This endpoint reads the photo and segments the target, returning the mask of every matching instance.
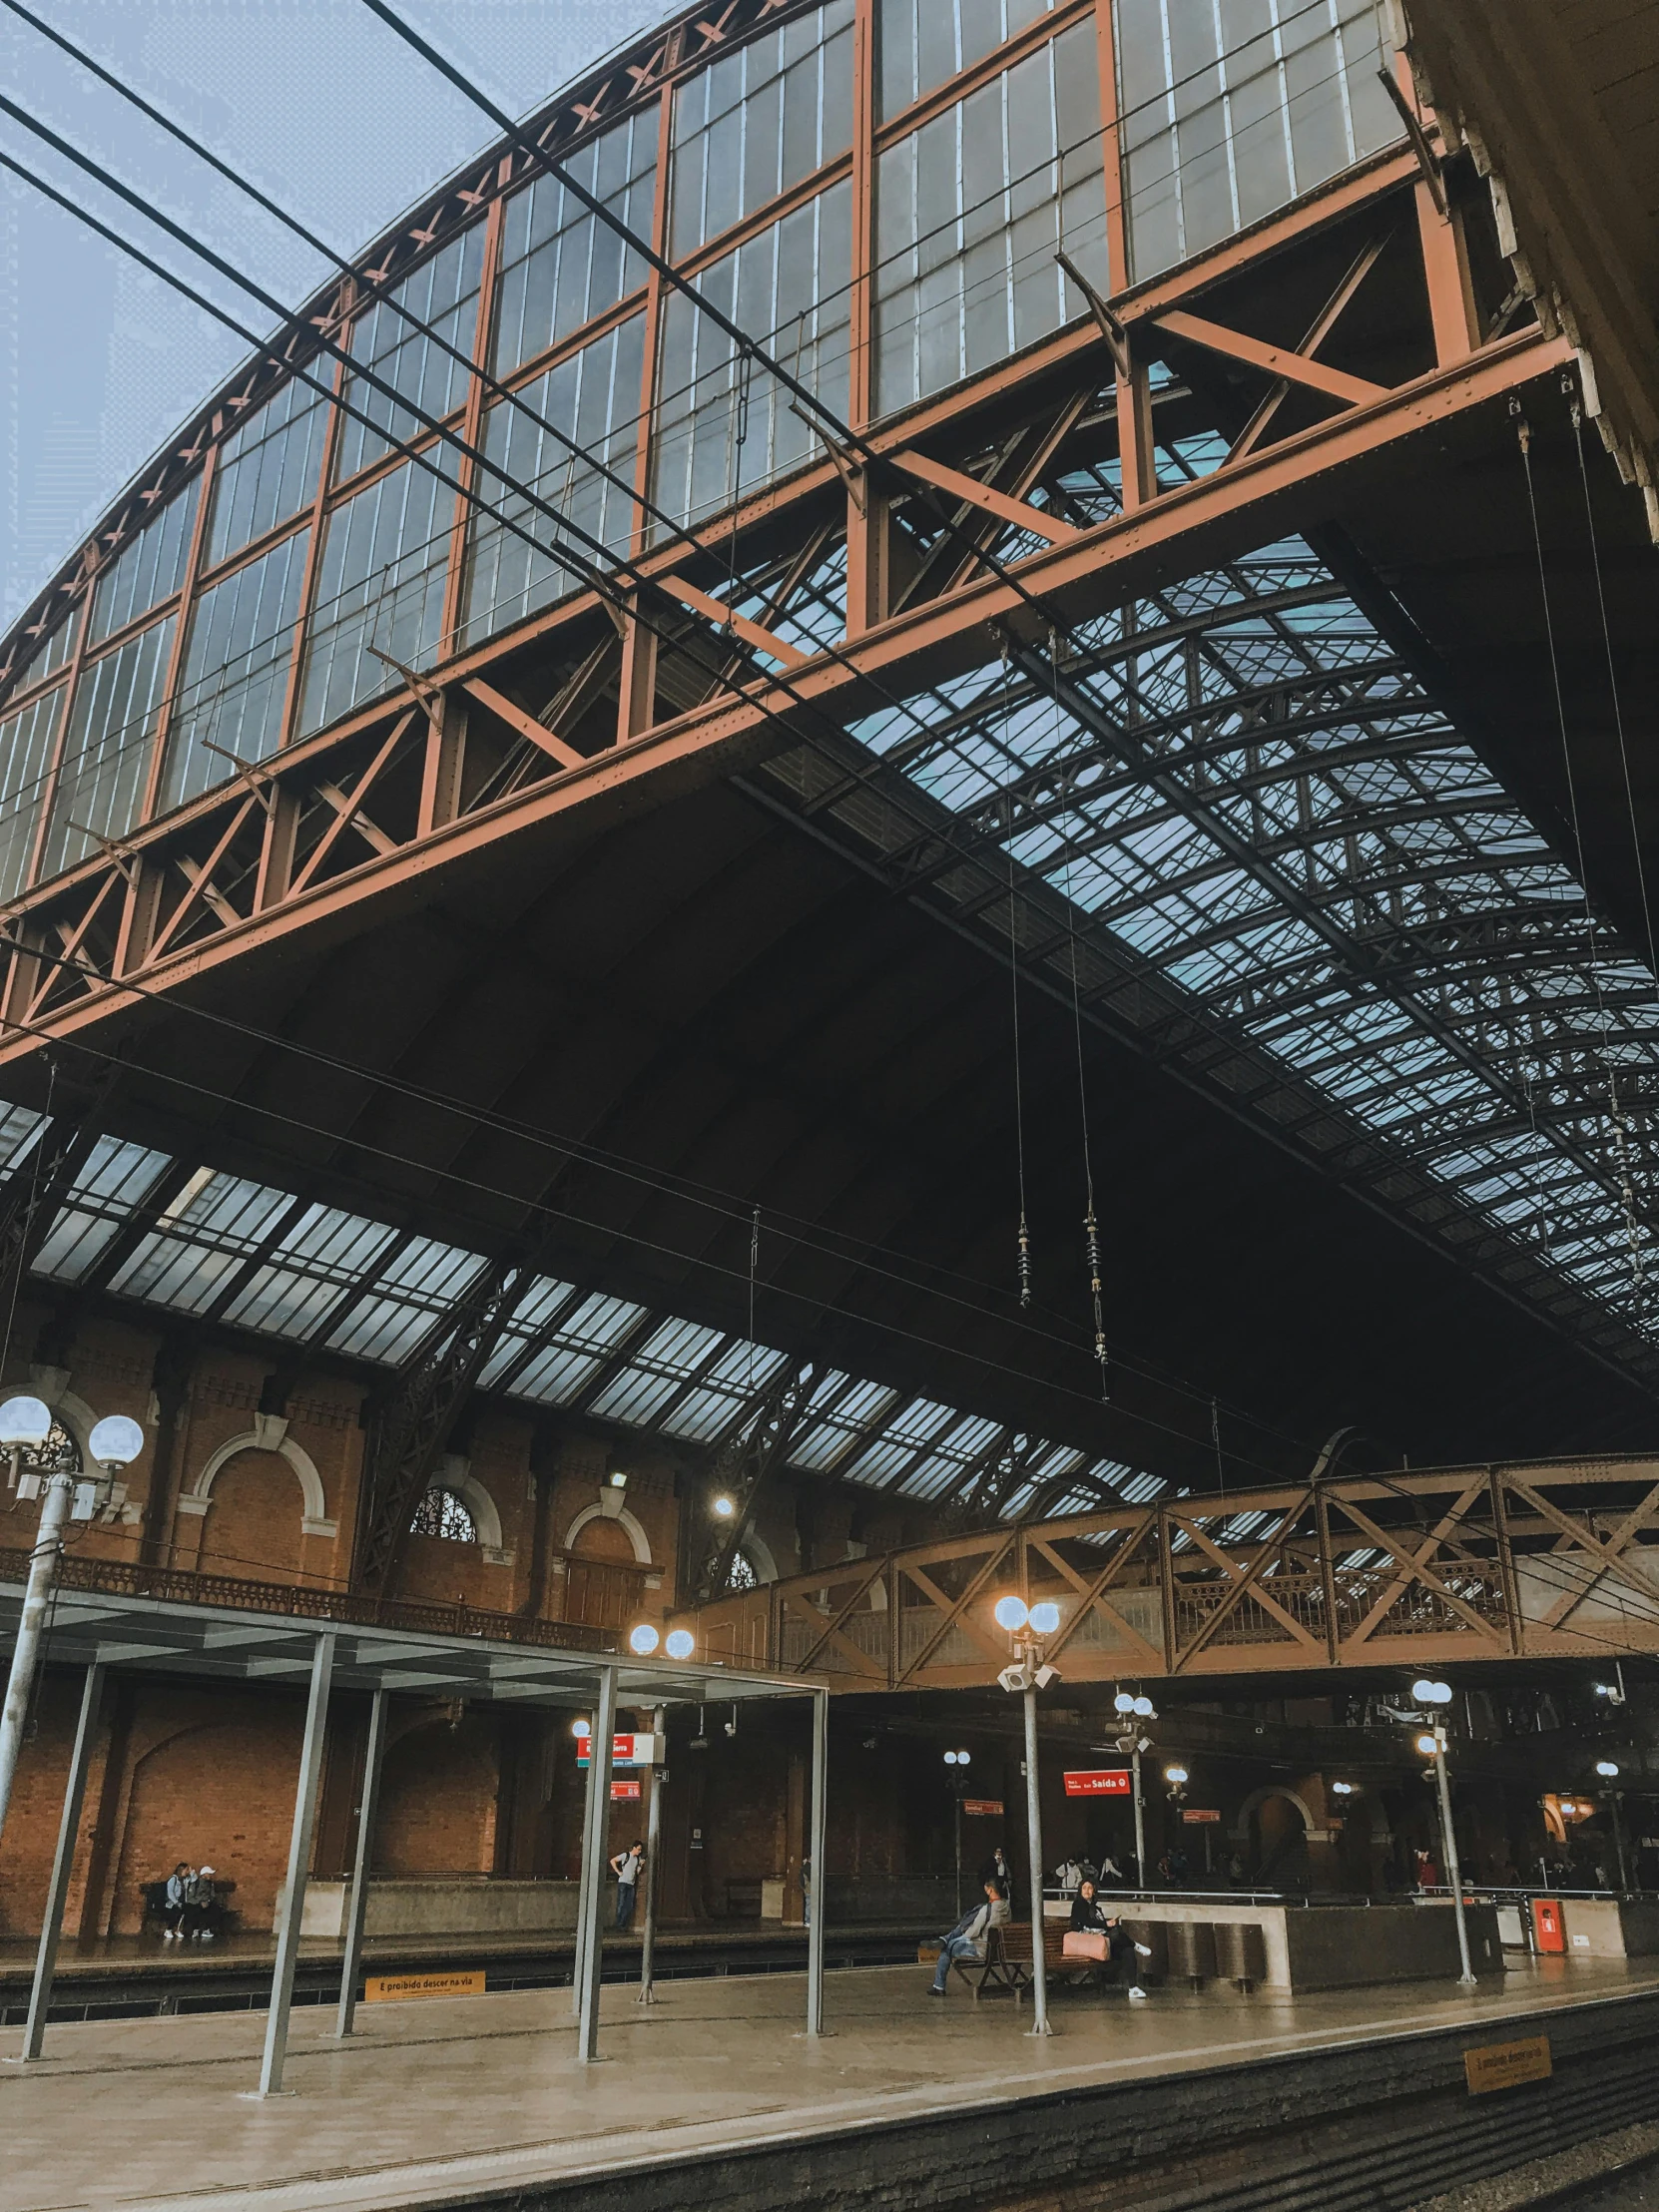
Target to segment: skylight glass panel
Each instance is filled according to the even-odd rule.
[[[0,1103],[0,1173],[9,1172],[21,1163],[46,1123],[46,1117],[28,1108]]]
[[[552,1332],[545,1347],[532,1358],[512,1385],[513,1394],[540,1402],[566,1402],[575,1397],[600,1370],[608,1356],[627,1338],[646,1313],[641,1305],[593,1292]]]
[[[847,1479],[882,1487],[915,1458],[919,1448],[933,1440],[955,1417],[950,1407],[918,1398],[903,1406],[885,1429],[840,1470]]]
[[[109,1136],[99,1138],[32,1264],[34,1272],[65,1283],[79,1280],[143,1200],[169,1162],[167,1155]]]
[[[393,1259],[376,1281],[372,1294],[354,1303],[328,1337],[332,1349],[382,1363],[397,1364],[407,1357],[435,1323],[463,1298],[485,1266],[478,1256],[428,1239],[416,1238]]]
[[[841,1456],[856,1438],[873,1430],[898,1399],[898,1392],[879,1383],[860,1382],[835,1398],[824,1418],[805,1427],[790,1452],[791,1464],[814,1470],[824,1471]]]
[[[725,1353],[707,1369],[696,1386],[678,1403],[670,1406],[660,1424],[666,1432],[700,1440],[711,1440],[730,1428],[757,1394],[768,1390],[789,1362],[787,1356],[742,1340],[733,1342]]]
[[[393,1229],[313,1203],[283,1238],[269,1262],[258,1270],[227,1311],[227,1320],[279,1336],[308,1336],[326,1320],[344,1292],[355,1286],[396,1237]]]
[[[935,1498],[962,1478],[964,1470],[986,1450],[1002,1429],[1002,1423],[972,1415],[957,1418],[954,1426],[937,1438],[930,1452],[895,1484],[900,1494],[925,1500]]]
[[[288,1195],[237,1177],[202,1170],[188,1182],[112,1282],[112,1289],[191,1313],[201,1313],[216,1301],[232,1277],[257,1251],[292,1202]]]
[[[658,1328],[593,1401],[592,1411],[634,1425],[648,1425],[671,1397],[676,1396],[724,1342],[724,1333],[683,1321],[669,1321]]]

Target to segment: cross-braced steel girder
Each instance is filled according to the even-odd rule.
[[[1659,1461],[1616,1459],[1508,1464],[1382,1475],[1324,1474],[1300,1485],[1135,1508],[1121,1503],[1065,1519],[1000,1525],[802,1575],[701,1606],[694,1621],[704,1653],[825,1675],[842,1690],[971,1688],[990,1681],[1008,1653],[991,1611],[1003,1592],[1057,1604],[1061,1624],[1044,1649],[1066,1683],[1437,1668],[1462,1662],[1499,1664],[1659,1653]]]

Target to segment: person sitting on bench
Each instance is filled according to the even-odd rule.
[[[1093,1883],[1085,1880],[1072,1906],[1069,1922],[1070,1930],[1100,1934],[1104,1939],[1103,1963],[1125,1962],[1130,1998],[1144,2000],[1147,1994],[1140,1982],[1139,1959],[1152,1956],[1151,1947],[1133,1940],[1118,1915],[1106,1913],[1101,1906]]]
[[[988,1879],[984,1884],[984,1903],[970,1910],[940,1941],[940,1950],[930,1994],[942,1997],[946,1995],[949,1970],[953,1960],[962,1959],[984,1962],[989,1931],[1009,1925],[1010,1911],[1000,1883]]]

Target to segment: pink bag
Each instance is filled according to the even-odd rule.
[[[1103,1931],[1074,1930],[1065,1932],[1062,1947],[1062,1956],[1104,1963],[1109,1954],[1108,1936]]]

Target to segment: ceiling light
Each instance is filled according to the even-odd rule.
[[[648,1622],[642,1622],[633,1627],[629,1634],[629,1648],[635,1654],[642,1657],[650,1656],[658,1650],[660,1634],[656,1626]]]
[[[666,1638],[665,1649],[668,1657],[677,1660],[691,1659],[695,1650],[695,1638],[692,1632],[683,1628],[670,1630]]]
[[[1052,1601],[1042,1601],[1030,1608],[1029,1625],[1036,1634],[1044,1636],[1055,1634],[1060,1626],[1060,1607]]]
[[[1030,1617],[1028,1609],[1023,1600],[1014,1594],[1006,1594],[996,1601],[993,1616],[998,1626],[1009,1632],[1014,1632],[1026,1626]]]

